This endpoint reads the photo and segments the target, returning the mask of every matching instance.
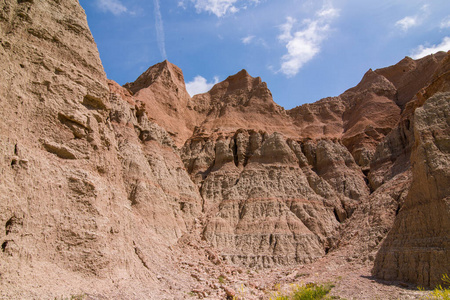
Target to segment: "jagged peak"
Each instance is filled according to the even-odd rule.
[[[210,93],[215,94],[220,91],[224,91],[225,90],[227,94],[232,93],[238,90],[242,90],[251,91],[263,82],[260,77],[252,77],[244,68],[242,70],[235,74],[227,77],[224,81],[218,83],[211,89]]]
[[[257,84],[261,83],[261,78],[259,77],[253,77],[244,69],[242,69],[242,70],[235,74],[227,77],[228,78],[224,81],[232,82],[236,82],[243,81],[251,83],[257,83]]]
[[[365,90],[373,90],[371,91],[380,90],[395,90],[395,86],[384,76],[376,71],[369,69],[364,75],[360,82],[359,81],[358,85],[346,91],[353,92],[355,92]]]
[[[166,81],[173,82],[176,86],[181,87],[185,90],[185,85],[184,76],[182,70],[177,66],[171,63],[167,60],[163,61],[150,67],[135,80],[134,82],[125,84],[124,87],[130,89],[133,93],[137,93],[140,90],[148,87],[154,83],[158,81]]]
[[[228,76],[228,78],[235,77],[241,77],[245,78],[246,77],[253,78],[248,72],[246,69],[242,69],[242,70],[235,74],[230,76]]]
[[[414,59],[408,56],[406,56],[396,64],[386,67],[375,70],[375,72],[384,76],[395,84],[397,85],[399,80],[408,72],[415,71],[422,65],[426,68],[439,62],[443,60],[447,53],[443,51],[438,52],[433,54],[428,55],[418,59]]]

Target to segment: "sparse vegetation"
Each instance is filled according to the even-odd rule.
[[[442,276],[443,285],[438,285],[426,298],[426,299],[437,300],[450,300],[450,278],[447,273]]]
[[[221,274],[218,278],[219,283],[223,284],[224,282],[225,284],[225,279]]]
[[[308,273],[300,273],[302,274],[297,274],[295,275],[295,279],[302,278],[300,277],[305,277],[309,275]]]
[[[187,293],[190,297],[196,297],[197,295],[198,294],[192,291],[191,291]]]
[[[81,300],[85,299],[85,295],[83,294],[79,294],[77,295],[71,295],[71,296],[67,298],[64,297],[60,298],[56,298],[55,296],[55,300]]]
[[[276,293],[275,297],[272,297],[271,300],[311,300],[330,299],[334,299],[329,297],[325,298],[330,291],[334,287],[332,284],[318,285],[314,283],[310,283],[302,286],[298,285],[294,285],[292,291],[287,295],[277,292]]]

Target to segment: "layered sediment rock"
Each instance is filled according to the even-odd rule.
[[[207,134],[209,134],[218,129],[225,132],[234,132],[239,129],[252,130],[262,130],[270,133],[277,132],[283,133],[289,135],[296,134],[290,127],[290,121],[284,109],[278,105],[273,100],[272,95],[266,84],[258,77],[254,78],[248,74],[247,70],[241,70],[240,72],[215,85],[209,92],[194,96],[192,100],[193,104],[193,109],[201,113],[205,116],[203,121],[199,124],[200,130]]]
[[[268,267],[312,262],[330,252],[345,251],[346,258],[372,261],[382,243],[373,272],[382,278],[407,280],[426,285],[433,285],[449,265],[448,136],[449,94],[438,94],[449,90],[449,54],[440,53],[417,60],[406,58],[395,66],[367,72],[358,85],[339,96],[322,100],[286,111],[275,103],[266,84],[243,70],[216,85],[207,93],[190,97],[186,92],[182,70],[166,61],[151,67],[134,82],[121,87],[106,78],[84,14],[77,1],[6,1],[0,3],[0,110],[1,180],[0,187],[0,235],[2,263],[0,267],[2,297],[56,297],[85,290],[94,295],[132,299],[134,293],[162,298],[182,286],[193,286],[193,279],[174,264],[175,244],[189,245],[189,240],[203,240],[215,266],[226,262],[253,267]]]
[[[129,298],[136,292],[156,290],[156,272],[163,272],[163,266],[170,262],[168,246],[175,244],[182,234],[192,229],[194,218],[201,212],[201,200],[197,190],[188,176],[168,134],[165,130],[149,121],[139,107],[131,106],[109,89],[94,41],[89,30],[83,10],[77,1],[3,1],[0,5],[0,73],[0,141],[1,145],[0,222],[5,230],[0,230],[1,256],[1,298],[53,298],[83,292]],[[144,287],[129,281],[146,282]]]
[[[450,253],[450,201],[449,197],[450,167],[450,142],[448,133],[450,129],[450,93],[438,93],[426,101],[423,107],[416,109],[414,116],[414,131],[415,143],[411,157],[413,178],[411,188],[391,230],[378,253],[373,272],[376,276],[390,280],[404,280],[416,283],[423,286],[433,286],[440,283],[441,276],[448,272]]]
[[[351,244],[352,253],[362,260],[373,259],[381,241],[389,230],[403,203],[411,182],[410,162],[409,158],[413,140],[411,107],[418,101],[415,95],[420,88],[429,85],[437,75],[428,70],[444,70],[443,53],[416,61],[404,60],[395,67],[367,72],[360,83],[340,96],[297,107],[285,113],[269,103],[273,101],[258,78],[252,79],[244,70],[219,84],[208,93],[194,97],[194,102],[199,101],[209,116],[182,148],[182,159],[193,180],[200,188],[208,220],[204,233],[205,238],[220,250],[223,256],[234,262],[254,266],[267,266],[306,261],[305,256],[294,255],[297,244],[303,244],[302,240],[285,238],[307,233],[300,226],[288,225],[294,221],[304,225],[317,238],[318,244],[310,242],[312,251],[303,249],[311,261],[330,249],[344,248]],[[279,234],[277,244],[269,243],[273,228],[291,228]],[[285,206],[289,207],[294,216],[282,221],[273,219],[273,211],[277,208],[281,216],[290,215]],[[303,209],[308,206],[309,218],[293,204],[292,199],[303,199]],[[248,130],[249,122],[229,122],[230,116],[239,120],[243,111],[251,122],[252,130]],[[423,69],[427,70],[422,79],[411,85],[408,78],[414,78]],[[255,107],[265,107],[272,115],[245,105],[250,97]],[[409,67],[407,71],[397,74],[406,61]],[[280,129],[281,124],[290,123],[289,129]],[[316,257],[317,249],[323,253]],[[240,77],[240,85],[234,81]],[[360,245],[372,245],[361,249]],[[362,251],[358,257],[356,248]],[[292,128],[298,129],[294,135]],[[269,127],[265,124],[277,124]]]
[[[201,162],[211,162],[202,166],[195,165],[198,149],[205,149],[195,140],[190,140],[183,149],[183,158],[188,170],[196,170],[194,177],[199,183],[208,222],[202,235],[220,250],[223,256],[233,262],[251,266],[269,266],[280,264],[300,263],[309,262],[323,255],[333,242],[332,238],[338,225],[338,216],[344,219],[347,213],[342,203],[348,196],[332,189],[333,182],[329,183],[314,172],[301,148],[301,144],[293,140],[287,140],[280,134],[271,134],[241,130],[233,136],[222,136],[214,140],[208,140],[211,149],[215,149],[210,158]],[[329,141],[322,141],[315,145],[310,145],[310,152],[320,152],[313,162],[316,166],[323,162],[334,164],[338,172],[351,169],[345,165],[345,158],[350,160],[347,164],[356,166],[350,154],[343,158],[338,155],[332,156],[325,145],[331,144],[330,148],[336,145]],[[348,181],[362,188],[362,192],[350,183],[347,191],[348,195],[368,192],[360,171],[360,176]],[[330,173],[319,167],[324,174]]]
[[[182,71],[176,66],[167,61],[165,61],[151,67],[138,77],[134,82],[125,84],[124,87],[130,91],[133,97],[128,99],[136,99],[141,103],[150,120],[165,128],[175,142],[176,146],[181,146],[187,138],[191,136],[195,126],[199,123],[201,118],[196,112],[189,108],[192,104],[192,100],[186,90],[184,78]]]

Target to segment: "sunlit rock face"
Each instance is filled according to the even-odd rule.
[[[1,277],[1,298],[9,299],[58,298],[83,292],[117,298],[132,298],[133,293],[145,294],[159,290],[155,274],[168,264],[169,247],[194,226],[194,219],[201,214],[201,199],[184,166],[167,131],[151,121],[139,105],[131,105],[125,101],[127,91],[109,86],[83,10],[77,1],[7,1],[0,3],[0,148],[1,154],[0,211]]]
[[[207,222],[203,233],[204,237],[220,250],[224,258],[234,263],[252,266],[269,266],[313,261],[331,249],[351,247],[354,254],[361,249],[360,259],[372,261],[381,241],[391,227],[396,214],[402,205],[411,182],[410,155],[415,138],[412,129],[413,120],[411,107],[418,106],[417,91],[435,81],[437,69],[443,68],[445,53],[439,53],[416,61],[406,58],[396,66],[367,72],[359,84],[337,97],[324,99],[312,104],[306,104],[285,112],[276,108],[267,89],[258,78],[253,78],[243,71],[216,85],[210,92],[196,96],[193,100],[203,105],[199,111],[207,112],[207,117],[181,149],[181,156],[192,179],[198,186],[203,199]],[[363,233],[356,239],[354,233],[359,230]],[[245,112],[245,122],[240,118]],[[424,74],[417,80],[418,73]]]
[[[450,93],[438,93],[427,100],[423,106],[417,109],[414,114],[414,132],[415,142],[412,152],[411,159],[413,180],[409,192],[392,228],[378,253],[373,272],[377,276],[389,280],[405,280],[418,283],[422,286],[433,286],[440,284],[442,275],[448,272],[448,268],[450,264],[450,189],[449,185],[450,179],[450,139],[448,134],[450,130]]]
[[[159,300],[180,290],[181,297],[198,283],[184,263],[186,252],[212,269],[230,265],[260,268],[310,263],[330,253],[336,253],[347,260],[370,264],[375,260],[374,274],[384,279],[399,279],[425,285],[434,285],[444,270],[449,270],[448,129],[449,54],[439,53],[417,60],[406,58],[394,66],[367,72],[359,84],[340,95],[286,111],[275,103],[265,82],[243,70],[214,86],[209,92],[191,97],[187,94],[181,69],[166,61],[151,67],[134,81],[122,87],[106,78],[97,50],[78,0],[4,1],[0,5],[0,140],[1,162],[0,201],[1,285],[1,298],[53,298],[85,292],[96,297],[132,299],[150,295]]]
[[[340,220],[344,220],[351,211],[354,200],[369,192],[364,180],[364,176],[345,147],[336,141],[322,140],[317,142],[288,140],[281,134],[241,130],[231,136],[219,136],[199,140],[193,138],[186,143],[182,150],[182,157],[193,179],[199,186],[204,202],[204,209],[207,216],[207,222],[203,233],[204,237],[220,250],[223,257],[232,262],[252,266],[269,266],[311,262],[321,256],[331,247]],[[342,182],[336,182],[332,175],[346,177]],[[207,157],[203,152],[212,149]]]

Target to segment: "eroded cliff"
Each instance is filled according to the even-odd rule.
[[[5,1],[0,4],[0,107],[1,182],[0,187],[1,260],[1,296],[9,298],[57,297],[82,292],[94,298],[109,297],[125,299],[183,297],[190,291],[200,297],[227,297],[227,288],[219,289],[218,276],[246,276],[252,272],[231,271],[230,265],[252,268],[289,267],[311,263],[325,256],[369,266],[375,261],[374,274],[383,278],[433,285],[449,266],[448,133],[449,73],[449,53],[439,53],[417,60],[406,58],[394,66],[367,72],[359,84],[340,95],[286,111],[275,103],[266,83],[243,70],[216,85],[207,93],[190,97],[186,91],[182,70],[166,61],[151,67],[135,81],[122,87],[106,78],[83,11],[77,1]],[[260,286],[248,284],[251,294],[257,297],[265,294]],[[205,279],[203,272],[215,278]]]
[[[188,176],[167,132],[149,120],[139,106],[130,105],[115,95],[113,87],[109,87],[83,11],[77,1],[3,1],[0,5],[0,61],[1,67],[0,94],[0,135],[1,149],[0,220],[4,229],[0,231],[1,248],[1,298],[51,298],[65,296],[83,291],[108,297],[133,298],[133,294],[153,294],[158,298],[156,273],[164,274],[171,262],[169,246],[175,244],[181,236],[195,226],[195,217],[201,213],[201,199],[197,189]]]

